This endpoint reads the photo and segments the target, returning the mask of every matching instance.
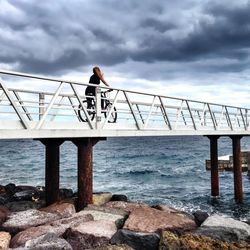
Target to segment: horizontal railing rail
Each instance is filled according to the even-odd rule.
[[[166,96],[108,87],[103,87],[91,84],[62,79],[51,78],[15,72],[0,70],[0,74],[7,76],[0,80],[0,130],[21,129],[29,131],[39,131],[48,129],[61,130],[70,129],[74,130],[91,131],[96,131],[96,134],[101,135],[107,133],[104,131],[113,131],[114,136],[120,133],[116,131],[128,131],[128,135],[133,131],[140,131],[143,136],[143,131],[153,135],[155,131],[164,131],[161,133],[174,134],[188,134],[225,133],[232,134],[236,133],[249,134],[249,109],[240,107],[180,98]],[[96,95],[89,97],[93,105],[88,105],[84,90],[88,86],[96,86]],[[47,86],[41,89],[45,82],[53,82],[53,87],[57,87],[53,91]],[[107,92],[107,96],[102,97],[102,91],[112,90],[111,92]],[[18,87],[18,84],[22,84],[22,87]],[[6,128],[6,122],[10,123]],[[16,123],[20,123],[21,127]]]

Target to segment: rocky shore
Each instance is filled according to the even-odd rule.
[[[162,250],[195,249],[209,250],[216,249],[226,249],[230,250],[243,249],[250,249],[250,225],[232,218],[216,214],[209,215],[205,212],[199,211],[189,214],[163,205],[151,206],[141,203],[129,202],[125,195],[113,195],[109,193],[99,193],[93,195],[94,204],[90,205],[81,211],[76,212],[75,207],[76,194],[70,189],[60,189],[61,201],[45,208],[44,201],[44,187],[20,186],[9,184],[0,188],[0,249],[18,249],[55,250],[59,249],[72,250],[84,249],[109,250],[128,250],[132,249],[145,250],[151,250],[158,249]]]

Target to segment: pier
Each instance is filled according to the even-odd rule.
[[[223,136],[232,138],[232,146],[234,181],[234,195],[237,203],[243,203],[241,156],[240,139],[250,134],[249,121],[249,109],[245,108],[165,96],[114,88],[103,87],[97,86],[96,94],[93,98],[94,105],[92,110],[86,107],[85,87],[91,85],[64,79],[59,79],[8,71],[0,70],[0,111],[0,139],[22,139],[26,138],[38,140],[45,146],[46,157],[45,162],[45,181],[46,203],[50,204],[59,200],[60,145],[67,140],[71,141],[77,146],[78,162],[78,194],[77,209],[80,210],[88,204],[92,203],[92,196],[93,160],[92,151],[95,144],[109,137],[138,136],[186,136],[195,135],[206,136],[210,141],[211,189],[211,196],[219,197],[218,139]],[[102,91],[113,90],[104,97]],[[117,119],[111,119],[114,115]],[[18,84],[22,87],[17,88]]]

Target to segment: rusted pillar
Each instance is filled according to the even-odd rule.
[[[210,153],[211,171],[211,196],[214,197],[218,197],[219,195],[219,181],[218,162],[218,140],[219,136],[208,136],[208,137],[210,141]]]
[[[242,178],[241,157],[241,151],[240,140],[242,137],[243,136],[234,135],[236,136],[231,136],[231,137],[233,144],[233,163],[234,179],[234,183],[235,201],[238,203],[243,203],[243,197]]]
[[[59,200],[59,175],[60,153],[60,146],[63,142],[63,140],[61,139],[56,139],[52,138],[50,139],[41,139],[40,141],[45,145],[46,149],[45,174],[45,197],[46,205],[49,205]]]
[[[81,210],[89,204],[93,204],[93,151],[93,147],[98,141],[98,139],[92,138],[78,138],[76,139],[72,139],[72,142],[77,146],[78,152],[78,197],[76,207],[77,211]]]

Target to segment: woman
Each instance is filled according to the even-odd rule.
[[[96,67],[93,68],[93,74],[90,78],[89,83],[97,85],[99,85],[101,80],[106,86],[109,86],[107,82],[105,81],[103,77],[103,73],[101,72],[100,68],[96,66]],[[85,95],[88,96],[95,96],[96,87],[94,86],[88,86],[85,91]],[[93,98],[87,97],[86,96],[87,102],[87,108],[90,108]]]

